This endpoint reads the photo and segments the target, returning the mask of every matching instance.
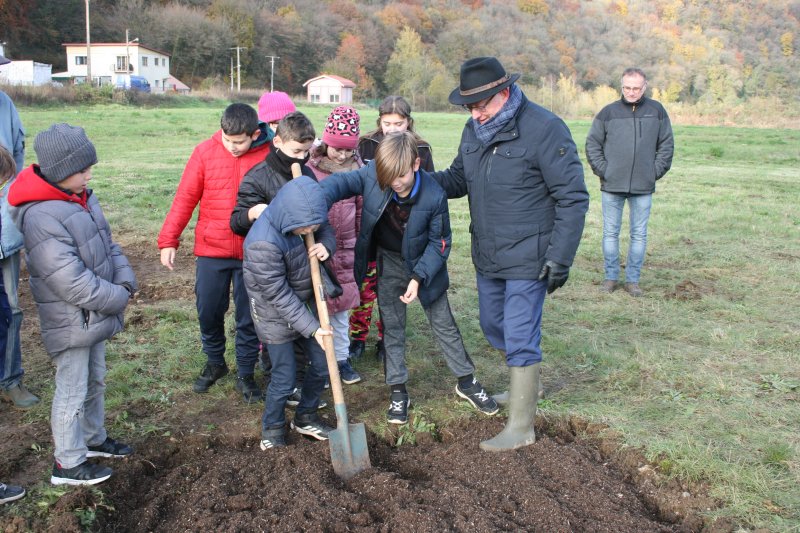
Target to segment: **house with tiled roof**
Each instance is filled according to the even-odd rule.
[[[339,76],[327,74],[323,74],[307,81],[302,85],[307,88],[307,98],[310,103],[337,104],[352,104],[353,98],[353,90],[357,85],[350,80]]]

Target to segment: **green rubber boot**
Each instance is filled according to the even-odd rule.
[[[507,407],[509,402],[509,391],[505,391],[491,396],[499,406],[503,407]],[[541,383],[541,370],[540,372],[538,382],[538,400],[543,400],[545,397],[545,393],[544,388]]]
[[[537,408],[540,367],[540,363],[525,367],[510,367],[509,415],[504,429],[496,437],[480,443],[480,448],[485,451],[499,452],[512,450],[533,444],[535,440],[534,422]]]

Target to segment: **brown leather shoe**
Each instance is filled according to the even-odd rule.
[[[629,294],[634,297],[639,297],[643,296],[643,290],[639,287],[638,283],[625,283],[624,290]]]
[[[600,287],[600,292],[610,293],[614,292],[617,288],[618,284],[616,280],[605,279],[602,283]]]

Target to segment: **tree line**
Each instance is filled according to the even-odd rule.
[[[793,0],[448,0],[421,1],[336,0],[90,0],[92,42],[124,42],[126,29],[142,44],[171,54],[171,73],[195,88],[229,85],[234,47],[241,47],[242,87],[264,89],[273,77],[275,89],[299,95],[303,82],[322,73],[335,74],[356,82],[355,98],[369,101],[393,93],[403,94],[420,110],[446,107],[448,94],[457,83],[459,66],[467,57],[497,55],[509,71],[522,73],[521,84],[543,88],[568,84],[586,92],[605,86],[617,87],[623,68],[636,65],[644,69],[662,101],[694,103],[739,103],[755,96],[796,100],[800,69],[795,42],[800,24],[800,3]],[[85,42],[85,0],[0,0],[0,40],[6,41],[7,56],[52,63],[55,71],[66,69],[63,42]]]

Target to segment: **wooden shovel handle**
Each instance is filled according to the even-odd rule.
[[[309,258],[313,288],[321,329],[331,330],[328,310],[325,298],[320,269],[319,259],[315,256]],[[341,382],[336,359],[333,336],[324,336],[323,341],[329,373],[330,386],[335,404],[343,404],[344,400]],[[308,251],[315,243],[313,232],[304,236],[305,244]],[[302,173],[299,163],[293,163],[291,167],[293,178],[299,177]]]

